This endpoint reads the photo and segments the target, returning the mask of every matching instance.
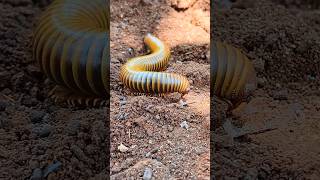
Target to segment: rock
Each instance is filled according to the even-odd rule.
[[[126,120],[126,119],[129,114],[127,113],[120,113],[119,115],[118,113],[117,120]]]
[[[59,161],[58,161],[54,162],[54,163],[47,166],[43,172],[43,177],[47,177],[50,173],[57,172],[60,168],[62,165],[63,164]]]
[[[151,180],[153,172],[152,173],[152,169],[147,167],[148,168],[145,168],[143,176],[143,180]]]
[[[42,174],[42,170],[39,168],[35,168],[37,169],[34,169],[32,174],[30,178],[30,180],[42,180],[42,176],[43,178]]]
[[[268,80],[264,77],[260,78],[257,78],[257,84],[258,88],[262,88],[266,85],[267,81]]]
[[[44,138],[49,136],[51,132],[51,128],[52,130],[51,126],[46,124],[47,125],[45,125],[39,130],[38,135],[39,137]]]
[[[121,100],[119,104],[121,105],[119,106],[123,106],[126,105],[127,101],[125,100]]]
[[[180,127],[187,129],[189,128],[189,126],[187,122],[185,121],[183,121],[180,125]]]
[[[186,107],[187,106],[187,102],[186,102],[181,99],[179,102],[180,108]]]
[[[124,153],[126,152],[130,149],[121,143],[118,147],[118,150],[123,153]]]
[[[29,116],[32,123],[38,123],[42,121],[44,116],[47,114],[43,111],[38,111],[34,110],[36,111],[32,111]]]

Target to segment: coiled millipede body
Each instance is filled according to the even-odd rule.
[[[215,96],[219,97],[230,102],[231,108],[237,107],[240,103],[248,100],[257,86],[256,75],[254,68],[252,64],[248,58],[238,49],[228,44],[216,41],[218,42],[212,42],[211,55],[211,94]]]
[[[109,39],[109,21],[108,0],[55,0],[47,9],[41,18],[39,23],[34,32],[33,43],[33,54],[34,58],[38,63],[42,72],[51,80],[63,88],[54,92],[56,98],[64,95],[70,104],[94,104],[98,103],[98,99],[107,99],[109,91]]]
[[[170,51],[168,47],[164,43],[154,36],[150,34],[147,34],[144,39],[145,44],[150,48],[151,54],[133,58],[128,60],[121,68],[120,75],[120,79],[123,83],[127,87],[141,93],[152,94],[163,94],[173,92],[178,92],[182,94],[188,93],[190,85],[186,77],[178,74],[162,72],[154,72],[157,71],[161,71],[165,70],[168,64],[170,55]]]

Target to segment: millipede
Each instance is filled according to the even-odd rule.
[[[147,34],[144,39],[145,44],[148,46],[151,52],[150,54],[137,57],[130,59],[121,67],[120,74],[120,79],[125,86],[135,91],[140,93],[160,95],[173,92],[178,92],[184,95],[189,92],[190,86],[189,82],[185,76],[178,74],[173,73],[159,72],[164,70],[167,68],[170,56],[170,48],[159,39],[151,34]]]
[[[48,7],[41,17],[34,33],[32,45],[33,47],[33,58],[37,61],[41,71],[51,80],[57,84],[56,88],[50,93],[56,99],[62,98],[72,105],[78,104],[95,105],[99,104],[109,97],[109,19],[108,0],[55,0]]]
[[[243,102],[247,102],[253,93],[257,86],[256,74],[253,66],[251,62],[247,57],[241,50],[223,42],[217,41],[211,43],[211,95],[216,96],[228,102],[231,109],[235,108]]]

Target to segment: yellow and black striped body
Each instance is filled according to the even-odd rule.
[[[228,100],[232,103],[233,108],[237,106],[242,102],[247,101],[247,100],[256,88],[257,84],[256,78],[256,74],[253,66],[249,59],[238,49],[232,46],[225,43],[219,42],[212,42],[211,45],[212,46],[211,51],[211,95],[212,95]]]
[[[108,0],[55,0],[47,9],[44,13],[34,33],[33,44],[33,54],[34,58],[38,63],[42,72],[55,83],[83,96],[108,98],[109,84],[109,21]]]
[[[138,92],[150,94],[163,94],[173,92],[177,92],[185,94],[189,91],[189,83],[186,77],[178,74],[161,72],[154,72],[157,71],[161,71],[165,70],[168,64],[170,55],[170,51],[168,47],[164,43],[154,36],[149,33],[144,39],[145,44],[150,48],[151,54],[130,59],[128,62],[121,67],[120,75],[120,79],[124,84],[125,86]]]

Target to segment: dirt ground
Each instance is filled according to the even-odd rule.
[[[239,0],[234,3],[215,3],[210,28],[209,13],[209,0],[190,0],[186,1],[170,0],[163,1],[133,0],[124,1],[116,0],[111,3],[111,108],[110,116],[111,134],[111,179],[136,179],[151,171],[154,179],[209,179],[211,157],[213,165],[211,170],[217,179],[317,179],[320,175],[320,99],[319,95],[320,63],[320,13],[318,1],[286,0],[263,0],[259,1]],[[0,0],[0,169],[0,179],[105,179],[108,175],[108,154],[107,108],[84,109],[63,107],[53,104],[47,94],[54,85],[40,73],[31,56],[30,42],[34,25],[49,0]],[[209,145],[210,114],[209,109],[209,37],[210,29],[212,38],[226,41],[242,49],[253,62],[258,75],[258,89],[249,105],[244,105],[233,111],[231,116],[226,114],[226,103],[214,99],[211,117],[215,128],[211,135],[213,155],[210,156]],[[185,98],[186,103],[180,101],[179,93],[163,97],[135,96],[118,81],[119,67],[130,58],[146,53],[143,43],[143,36],[149,31],[171,46],[172,55],[168,71],[186,75],[190,81],[192,86],[190,93]],[[181,127],[185,121],[188,129]]]
[[[38,19],[40,14],[49,1],[25,0],[0,0],[0,37],[1,41],[0,48],[0,179],[39,179],[43,178],[52,179],[87,179],[91,178],[95,179],[105,172],[108,166],[108,140],[107,121],[108,117],[106,108],[92,109],[88,108],[84,109],[80,109],[63,107],[53,104],[47,95],[53,84],[47,80],[39,71],[31,56],[31,48],[30,44],[32,36],[32,31]]]
[[[320,99],[319,95],[320,63],[320,35],[319,26],[320,15],[319,3],[315,1],[305,1],[293,0],[289,1],[263,0],[259,1],[239,0],[233,3],[222,3],[215,0],[211,25],[213,39],[225,41],[244,50],[253,62],[258,75],[258,89],[249,105],[244,105],[233,111],[231,116],[226,114],[226,104],[215,99],[212,115],[212,121],[215,125],[212,135],[213,160],[212,172],[217,179],[320,179]]]
[[[111,105],[111,111],[110,115],[111,125],[111,179],[137,179],[142,178],[146,169],[151,168],[154,179],[209,179],[210,170],[209,143],[210,126],[209,109],[210,103],[209,88],[210,66],[209,62],[210,22],[210,0],[184,1],[161,1],[133,0],[124,1],[116,0],[111,2]],[[185,98],[185,103],[180,100],[180,95],[175,93],[164,97],[151,97],[143,95],[139,96],[133,94],[119,82],[119,68],[130,58],[147,53],[143,43],[143,37],[148,33],[154,34],[170,46],[172,55],[167,72],[179,73],[187,76],[191,84],[191,91]],[[121,152],[118,148],[121,144],[129,148]],[[184,129],[180,124],[185,121],[189,127]]]

